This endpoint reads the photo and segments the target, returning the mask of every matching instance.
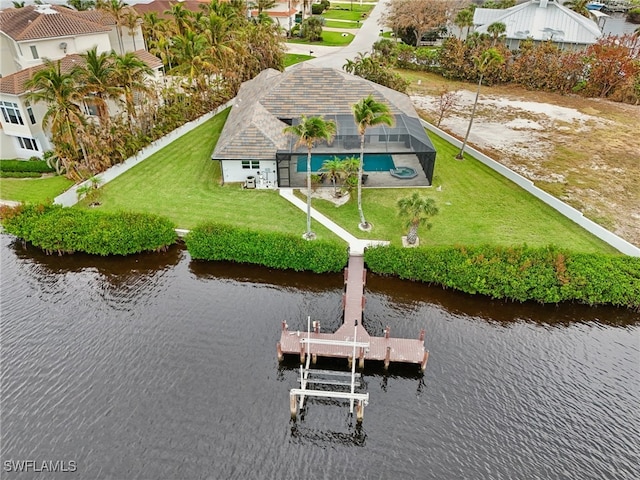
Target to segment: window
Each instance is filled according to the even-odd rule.
[[[17,137],[21,148],[29,150],[38,151],[39,151],[37,144],[35,139],[28,138],[22,137]]]
[[[93,101],[89,100],[84,102],[84,106],[85,114],[91,116],[98,116],[99,114],[97,105]]]
[[[260,166],[260,162],[257,160],[242,160],[242,168],[245,169],[258,169]]]
[[[36,46],[30,46],[31,53],[33,57],[33,59],[39,59],[39,57]]]
[[[26,102],[27,112],[31,122],[31,124],[36,124],[36,120],[31,106],[29,102]]]
[[[2,102],[1,107],[0,105],[5,122],[14,124],[19,125],[24,125],[23,119],[22,119],[20,111],[17,104],[9,102]]]

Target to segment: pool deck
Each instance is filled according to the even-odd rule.
[[[430,186],[425,174],[416,156],[414,155],[393,155],[394,163],[396,167],[405,166],[415,169],[418,174],[417,178],[405,179],[394,178],[388,171],[378,172],[365,172],[368,176],[364,187],[382,188],[421,187],[426,187]],[[306,172],[296,172],[292,171],[291,176],[292,188],[302,188],[306,187]],[[330,182],[319,188],[332,186]]]

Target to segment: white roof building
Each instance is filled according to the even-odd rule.
[[[492,9],[476,8],[474,16],[475,31],[479,33],[487,33],[487,27],[493,23],[500,22],[506,24],[506,45],[512,49],[517,49],[521,40],[529,38],[537,42],[541,42],[551,40],[562,48],[582,48],[595,43],[603,34],[595,22],[561,5],[553,0],[532,0],[507,9]]]

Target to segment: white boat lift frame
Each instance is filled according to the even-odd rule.
[[[308,316],[308,326],[306,338],[302,337],[299,341],[309,347],[305,349],[306,355],[305,366],[300,365],[300,388],[290,389],[290,403],[291,417],[295,419],[299,410],[303,410],[306,397],[317,397],[350,400],[350,414],[353,414],[355,401],[357,402],[356,413],[358,422],[363,421],[364,407],[368,404],[369,394],[355,393],[355,387],[360,386],[360,382],[356,379],[355,364],[356,348],[369,348],[369,342],[357,342],[357,318],[355,321],[353,341],[345,340],[312,339],[310,335],[311,321]],[[311,348],[312,344],[353,347],[353,354],[351,364],[351,372],[310,369],[312,355]],[[343,386],[350,386],[350,392],[340,391],[315,390],[307,388],[308,384],[317,384]],[[329,377],[337,377],[337,379],[317,379],[308,377],[313,373]],[[351,377],[349,382],[339,380],[340,377]]]

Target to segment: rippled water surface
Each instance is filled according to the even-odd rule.
[[[379,335],[388,323],[394,335],[414,337],[424,326],[430,357],[424,377],[413,368],[392,368],[388,376],[376,365],[368,365],[364,378],[370,398],[362,428],[353,427],[346,406],[331,402],[311,402],[302,421],[289,422],[289,389],[297,385],[296,362],[278,366],[275,349],[283,319],[294,329],[305,329],[308,313],[328,330],[339,326],[342,275],[322,276],[277,272],[259,268],[193,262],[184,250],[115,260],[83,256],[47,257],[2,235],[1,362],[1,465],[7,460],[73,460],[78,464],[75,478],[152,479],[240,478],[273,479],[363,478],[386,479],[639,479],[640,331],[637,314],[623,310],[573,306],[551,307],[505,304],[370,275],[367,286],[366,328]],[[4,471],[1,478],[31,478]]]

